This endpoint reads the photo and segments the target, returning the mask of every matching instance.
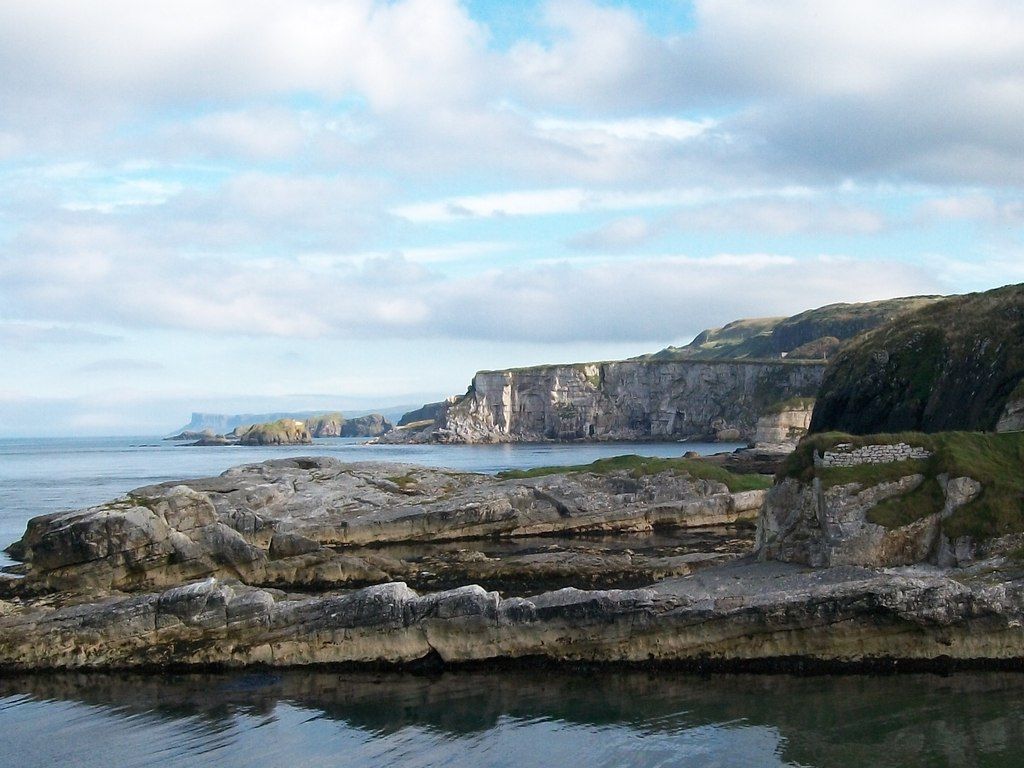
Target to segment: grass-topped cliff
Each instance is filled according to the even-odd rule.
[[[869,521],[888,528],[900,527],[941,511],[945,501],[939,478],[968,477],[981,483],[982,489],[977,498],[958,508],[942,522],[942,531],[952,539],[967,535],[982,540],[1010,534],[1024,533],[1024,433],[943,432],[934,434],[906,433],[860,436],[831,432],[806,437],[788,458],[777,479],[794,478],[806,483],[817,479],[825,489],[853,482],[867,487],[913,475],[924,475],[924,482],[909,492],[878,504],[867,513]],[[874,445],[893,445],[900,443],[923,448],[931,453],[930,458],[846,467],[815,467],[814,456],[844,445],[851,449]]]
[[[312,444],[312,437],[303,422],[290,419],[282,419],[274,422],[254,425],[237,429],[234,434],[241,445],[277,445]]]
[[[818,395],[811,432],[839,431],[860,434],[908,431],[936,432],[946,430],[994,430],[1009,403],[1024,394],[1024,285],[1013,285],[991,291],[947,298],[930,304],[879,327],[852,343],[831,362]]]
[[[714,359],[776,359],[780,358],[820,360],[830,358],[849,340],[871,329],[935,302],[940,297],[922,296],[852,304],[840,303],[809,310],[790,317],[740,319],[720,328],[705,330],[686,346],[667,348],[644,358],[657,360]]]

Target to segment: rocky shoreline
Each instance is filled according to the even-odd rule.
[[[973,584],[928,570],[804,569],[794,565],[747,563],[713,569],[639,590],[591,591],[567,589],[528,598],[504,598],[475,586],[420,596],[402,583],[389,583],[346,594],[295,598],[276,592],[210,579],[160,592],[110,596],[96,602],[13,611],[0,619],[0,658],[5,669],[88,668],[341,664],[409,664],[433,659],[446,664],[517,659],[544,659],[557,662],[705,663],[719,666],[784,663],[795,658],[840,665],[886,664],[895,659],[937,664],[947,660],[1019,661],[1024,641],[1024,584]]]
[[[938,557],[936,517],[885,532],[868,518],[874,506],[912,489],[913,483],[835,484],[827,497],[814,494],[812,481],[788,479],[765,492],[763,479],[729,473],[707,461],[633,459],[491,477],[394,464],[342,464],[330,459],[286,459],[235,468],[218,477],[141,488],[105,506],[35,518],[11,553],[22,561],[15,577],[0,578],[0,670],[272,666],[538,663],[674,665],[702,669],[844,668],[877,669],[1019,664],[1024,657],[1024,571],[1004,552],[960,543],[955,567]],[[977,487],[947,480],[949,515],[978,497]],[[860,467],[829,467],[821,472],[862,472]],[[886,472],[898,474],[903,464],[896,460]],[[502,594],[479,585],[479,581],[502,587]],[[580,589],[591,584],[631,588]]]

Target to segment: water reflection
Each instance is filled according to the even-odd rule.
[[[611,671],[567,673],[544,670],[449,672],[435,678],[401,673],[288,672],[203,675],[64,674],[0,679],[0,730],[18,765],[138,766],[207,764],[230,766],[329,765],[690,766],[981,766],[1020,765],[1024,741],[1024,676],[1005,673],[965,674],[951,676],[847,677],[719,676],[706,679],[682,674]]]

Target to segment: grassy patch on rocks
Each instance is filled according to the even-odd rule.
[[[808,397],[796,396],[770,405],[763,413],[771,415],[782,413],[787,411],[796,410],[809,410],[813,408],[815,401],[815,397]]]
[[[780,470],[777,479],[795,478],[807,483],[816,478],[826,487],[849,483],[858,483],[868,486],[915,474],[924,474],[925,482],[913,491],[878,505],[869,513],[872,521],[888,527],[901,526],[941,510],[944,500],[937,478],[945,473],[949,478],[968,477],[981,482],[983,490],[975,500],[961,507],[943,522],[943,530],[952,538],[967,535],[983,539],[1024,531],[1024,433],[943,432],[930,434],[906,433],[860,436],[832,432],[809,436],[802,441]],[[834,449],[840,442],[854,448],[871,445],[890,445],[901,443],[924,448],[933,454],[929,459],[844,467],[814,467],[814,454]]]
[[[716,481],[725,484],[731,492],[738,492],[767,489],[772,483],[771,479],[762,475],[748,474],[737,474],[697,459],[643,457],[635,455],[623,455],[600,460],[584,465],[540,467],[524,470],[514,470],[498,473],[500,479],[524,479],[551,475],[584,472],[595,474],[605,474],[624,470],[635,478],[667,472],[673,472],[687,475],[692,478]]]

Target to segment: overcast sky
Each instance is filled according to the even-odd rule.
[[[185,422],[190,410],[355,407],[417,402],[464,390],[475,369],[628,356],[687,341],[701,329],[744,316],[787,314],[831,302],[977,290],[1024,279],[1024,3],[929,0],[708,0],[659,2],[374,0],[0,0],[0,434],[103,434],[164,432]]]

